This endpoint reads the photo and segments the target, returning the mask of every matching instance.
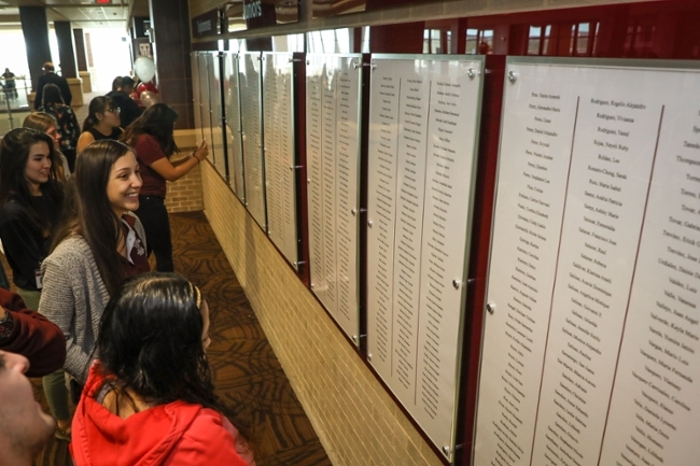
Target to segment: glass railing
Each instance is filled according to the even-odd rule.
[[[0,92],[0,138],[9,131],[14,128],[20,127],[26,116],[30,113],[30,109],[28,97],[31,90],[31,82],[23,77],[15,77],[14,82],[2,80],[2,92]]]

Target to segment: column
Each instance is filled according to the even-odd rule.
[[[19,7],[21,21],[26,47],[27,59],[31,77],[32,87],[35,91],[39,78],[43,73],[42,67],[45,62],[51,60],[51,54],[49,42],[48,24],[44,7]]]
[[[70,21],[54,21],[54,25],[59,49],[59,64],[62,76],[66,79],[73,95],[72,106],[78,107],[83,105],[83,90],[82,81],[78,76],[73,41],[73,37]]]
[[[190,56],[191,49],[189,23],[189,14],[187,0],[151,0],[150,5],[151,24],[154,30],[153,44],[156,67],[156,78],[161,100],[178,112],[179,117],[176,123],[176,129],[194,128],[194,115],[192,103],[191,69]]]
[[[83,91],[86,93],[91,93],[92,91],[91,75],[88,69],[88,64],[83,29],[73,29],[73,36],[75,47],[75,52],[77,61],[78,73],[79,77],[82,79],[83,85]]]

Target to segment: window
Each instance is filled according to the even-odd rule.
[[[545,25],[543,26],[530,26],[528,40],[528,44],[527,55],[534,55],[538,56],[545,55],[550,55],[549,50],[549,43],[552,27],[551,25]]]
[[[465,52],[467,54],[492,54],[493,46],[494,29],[467,29]]]
[[[582,22],[584,23],[573,24],[571,27],[571,39],[569,51],[571,56],[593,56],[594,44],[599,26],[599,22]]]
[[[438,54],[447,53],[442,49],[441,38],[441,29],[424,29],[423,53],[428,54]]]
[[[307,51],[310,53],[349,53],[351,46],[351,35],[349,29],[340,29],[336,30],[332,30],[312,31],[307,33],[307,38],[308,44]]]

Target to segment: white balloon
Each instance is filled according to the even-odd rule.
[[[155,64],[151,58],[142,56],[138,58],[135,62],[134,67],[134,71],[141,81],[146,82],[150,82],[155,75]]]
[[[154,92],[146,90],[146,91],[141,92],[140,97],[140,99],[143,104],[146,108],[148,108],[155,104],[159,102],[158,94]]]

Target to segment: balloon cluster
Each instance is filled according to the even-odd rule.
[[[155,75],[155,63],[151,58],[142,56],[137,59],[134,64],[134,70],[139,79],[142,81],[137,88],[137,93],[142,104],[147,108],[159,102],[158,92],[154,85],[151,82]]]

